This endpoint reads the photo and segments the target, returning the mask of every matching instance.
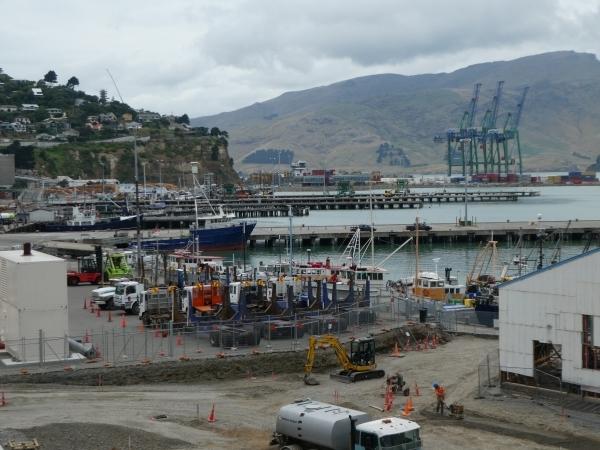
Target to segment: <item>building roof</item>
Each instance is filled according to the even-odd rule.
[[[561,266],[566,265],[576,260],[586,258],[600,252],[600,248],[596,248],[585,253],[580,254],[553,264],[547,266],[543,268],[526,274],[522,276],[506,282],[500,284],[499,289],[502,289],[509,285],[513,285],[514,284],[536,276],[542,273],[550,271],[555,269]]]
[[[64,260],[60,258],[41,252],[33,250],[31,252],[31,256],[23,256],[23,249],[18,250],[0,251],[0,259],[4,259],[18,264],[29,263],[52,262],[63,262]]]

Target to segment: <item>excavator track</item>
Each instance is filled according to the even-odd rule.
[[[386,375],[384,370],[370,370],[368,371],[355,372],[343,371],[339,372],[330,374],[330,378],[346,383],[353,383],[359,381],[382,378]]]

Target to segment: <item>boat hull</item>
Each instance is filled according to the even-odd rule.
[[[208,228],[193,230],[191,236],[184,238],[162,239],[146,240],[142,242],[142,249],[165,251],[185,248],[192,245],[194,240],[199,251],[224,251],[241,249],[247,241],[251,234],[256,224],[254,223],[241,224],[230,224],[220,227]]]
[[[136,216],[122,220],[118,219],[103,220],[97,222],[92,225],[78,225],[58,224],[50,223],[44,225],[44,231],[49,232],[62,232],[85,231],[114,230],[127,230],[136,229],[137,225],[137,219]]]

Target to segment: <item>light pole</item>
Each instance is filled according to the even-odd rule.
[[[140,164],[142,164],[143,170],[143,177],[144,193],[144,197],[145,199],[147,195],[146,180],[146,172],[145,168],[146,168],[147,161],[144,161]]]
[[[101,162],[100,162],[100,164],[102,168],[102,184],[101,182],[102,188],[102,194],[104,198],[105,190],[105,163]]]

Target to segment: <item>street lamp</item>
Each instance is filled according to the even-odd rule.
[[[140,164],[142,164],[143,170],[143,177],[144,193],[144,197],[145,199],[147,195],[146,180],[146,172],[145,168],[146,168],[147,161],[144,161]]]
[[[162,162],[163,164],[164,160],[157,160],[157,161],[159,165],[159,184],[162,188]]]
[[[101,165],[102,169],[102,184],[101,182],[102,188],[102,194],[104,197],[105,191],[105,163],[102,162],[98,163]]]

